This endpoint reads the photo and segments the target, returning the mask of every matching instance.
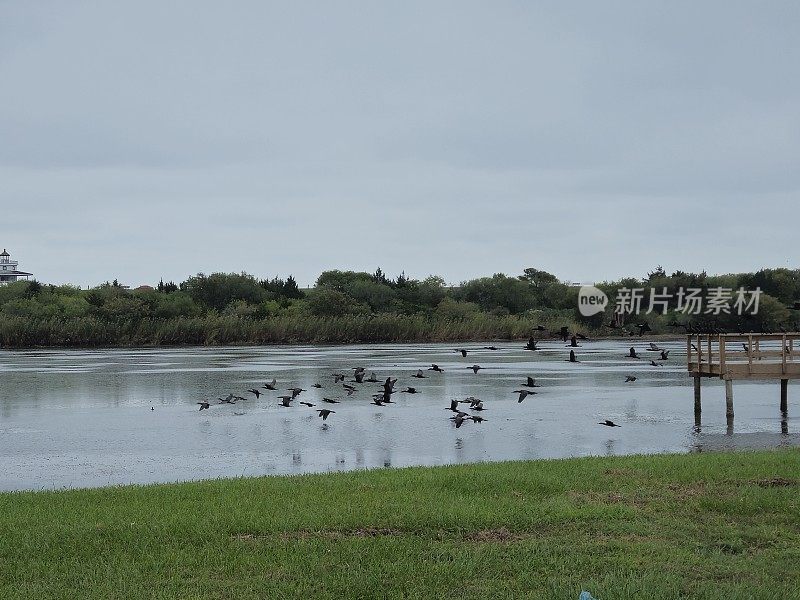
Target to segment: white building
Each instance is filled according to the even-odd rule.
[[[17,281],[20,278],[28,279],[32,274],[18,270],[18,261],[12,260],[9,253],[4,248],[2,253],[0,253],[0,285],[4,285],[8,283]]]

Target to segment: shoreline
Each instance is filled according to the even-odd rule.
[[[483,344],[506,343],[525,343],[530,337],[520,337],[518,338],[470,338],[435,340],[373,341],[321,342],[302,342],[256,343],[241,342],[212,344],[160,344],[148,345],[136,344],[126,345],[122,344],[102,345],[44,345],[22,346],[0,346],[0,351],[64,350],[113,350],[118,349],[133,350],[140,349],[144,350],[178,348],[231,348],[288,347],[313,346],[324,347],[391,345],[431,344]],[[646,341],[684,341],[687,336],[670,334],[649,334],[645,336],[593,336],[580,342],[637,340]],[[538,343],[561,342],[561,338],[553,337],[547,338],[537,338]]]

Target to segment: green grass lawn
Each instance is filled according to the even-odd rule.
[[[238,598],[331,597],[577,598],[583,588],[601,600],[674,598],[800,598],[800,451],[785,451],[559,460],[386,470],[313,476],[256,478],[184,484],[55,492],[0,494],[0,598]]]

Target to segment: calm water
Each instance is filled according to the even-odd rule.
[[[524,351],[521,344],[498,344],[499,351],[483,350],[483,344],[466,344],[471,354],[464,359],[449,345],[379,345],[363,346],[0,352],[0,490],[98,486],[265,474],[276,474],[549,457],[697,451],[712,449],[800,445],[797,405],[790,385],[790,418],[781,419],[778,383],[734,383],[736,418],[733,428],[725,420],[724,388],[718,380],[703,381],[703,422],[698,429],[694,420],[691,380],[686,373],[683,342],[658,342],[672,351],[664,367],[650,367],[649,362],[624,359],[631,341],[586,342],[578,351],[580,365],[564,362],[568,351],[561,342],[546,342],[538,353]],[[281,390],[298,385],[308,390],[298,398],[337,411],[324,424],[311,407],[277,407],[277,392],[200,412],[195,402],[234,393],[251,397],[246,391],[276,377]],[[422,394],[394,394],[396,404],[383,407],[368,404],[378,385],[365,383],[348,399],[330,375],[360,365],[382,377],[398,376],[398,389],[415,385]],[[485,402],[485,424],[468,422],[457,430],[448,419],[449,399],[476,396]],[[520,405],[514,392],[529,374],[543,386]],[[410,376],[433,362],[445,368],[445,373],[426,372],[426,380]],[[623,426],[613,430],[596,424],[607,417]],[[322,395],[343,399],[337,406],[320,403]],[[476,375],[464,367],[477,363],[486,368]],[[638,339],[635,345],[643,356],[653,356]],[[636,383],[624,384],[626,373],[638,376]],[[320,391],[311,387],[317,381],[325,386]]]

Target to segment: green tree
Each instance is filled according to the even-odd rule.
[[[244,273],[236,274],[215,273],[209,276],[201,274],[190,278],[181,284],[180,289],[190,295],[194,301],[221,312],[233,301],[240,300],[253,304],[258,304],[268,299],[266,291],[253,276]]]
[[[536,306],[535,297],[531,287],[528,282],[501,274],[496,274],[491,277],[480,278],[463,283],[457,294],[458,299],[476,303],[484,310],[490,311],[499,307],[506,308],[510,313],[518,314]]]
[[[532,268],[525,268],[523,274],[519,276],[519,279],[526,281],[535,287],[540,288],[559,282],[558,278],[554,275],[545,271]]]
[[[369,282],[374,281],[374,275],[364,272],[332,270],[323,272],[318,278],[316,283],[316,287],[326,287],[337,290],[344,293],[349,294],[353,285],[357,282]]]
[[[282,286],[281,295],[284,297],[290,299],[300,299],[304,297],[304,293],[300,290],[296,281],[292,275],[290,275]]]
[[[188,293],[178,291],[162,295],[159,299],[154,311],[154,316],[161,319],[166,319],[180,317],[189,317],[199,315],[201,311]]]
[[[480,313],[480,308],[477,304],[470,302],[462,302],[449,298],[444,298],[439,304],[436,309],[436,315],[448,321],[458,321],[465,320]]]
[[[307,297],[308,307],[311,313],[316,316],[327,317],[335,317],[361,313],[365,312],[366,307],[360,304],[348,295],[338,290],[327,287],[321,287],[313,290]]]

